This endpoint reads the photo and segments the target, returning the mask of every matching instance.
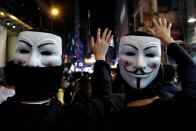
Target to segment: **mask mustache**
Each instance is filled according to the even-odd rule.
[[[134,74],[141,75],[145,75],[146,74],[143,70],[143,69],[138,68],[134,71],[133,72]]]

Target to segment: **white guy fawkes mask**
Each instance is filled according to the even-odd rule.
[[[62,53],[62,38],[54,34],[43,32],[28,31],[24,31],[19,34],[18,39],[16,51],[14,59],[14,62],[23,66],[40,67],[60,66],[62,63],[62,57],[61,59]]]
[[[146,87],[154,80],[158,73],[159,68],[161,63],[161,44],[159,39],[154,37],[144,36],[135,36],[131,35],[129,36],[125,36],[121,37],[120,41],[119,52],[119,57],[120,57],[119,61],[120,73],[123,78],[132,88],[137,89],[142,89]]]

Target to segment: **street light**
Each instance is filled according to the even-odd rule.
[[[59,9],[54,7],[52,7],[50,11],[51,17],[51,29],[53,29],[53,19],[57,16],[59,15]]]
[[[58,16],[59,15],[59,11],[58,8],[52,8],[51,11],[51,15],[54,16]]]

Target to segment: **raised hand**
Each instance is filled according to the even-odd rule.
[[[175,41],[173,39],[171,36],[170,32],[172,25],[170,22],[167,26],[167,21],[164,17],[163,21],[160,17],[157,22],[154,18],[153,21],[154,27],[148,30],[154,35],[154,36],[160,38],[163,42],[164,43],[167,45]]]
[[[94,41],[94,37],[91,37],[91,42],[90,46],[92,50],[95,55],[95,59],[98,60],[105,60],[105,56],[109,47],[110,41],[112,40],[113,36],[112,34],[111,36],[112,31],[110,30],[108,30],[108,28],[105,29],[102,35],[101,34],[101,30],[99,27],[97,31],[96,41]]]

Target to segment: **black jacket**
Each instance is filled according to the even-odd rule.
[[[113,112],[111,119],[111,126],[110,130],[118,131],[135,130],[158,130],[162,129],[165,130],[169,130],[173,128],[177,129],[183,126],[190,129],[193,123],[192,120],[196,118],[196,66],[185,50],[178,45],[173,43],[168,46],[167,51],[168,55],[172,57],[176,62],[178,67],[177,72],[181,80],[182,91],[178,92],[174,97],[168,100],[162,99],[160,98],[149,104],[141,106],[127,107],[128,100],[125,101],[123,108],[117,111]],[[124,84],[124,81],[120,82],[126,86],[130,86],[128,84]],[[129,94],[131,92],[125,92],[125,95]],[[101,77],[105,77],[103,74]],[[121,105],[120,103],[115,105]],[[153,94],[149,94],[149,96]]]
[[[39,105],[29,104],[22,104],[14,99],[14,97],[7,100],[7,101],[0,105],[0,121],[2,130],[11,131],[15,130],[22,131],[76,131],[81,130],[88,131],[92,131],[97,129],[97,123],[101,122],[106,114],[108,114],[111,110],[111,97],[112,93],[111,84],[110,80],[106,79],[110,77],[107,70],[109,69],[108,65],[103,61],[96,61],[95,66],[94,74],[92,80],[97,79],[102,73],[105,76],[100,80],[102,81],[93,86],[94,88],[93,99],[78,104],[66,105],[62,106],[58,100],[54,98],[51,102],[44,104]],[[100,68],[100,64],[103,66]]]

